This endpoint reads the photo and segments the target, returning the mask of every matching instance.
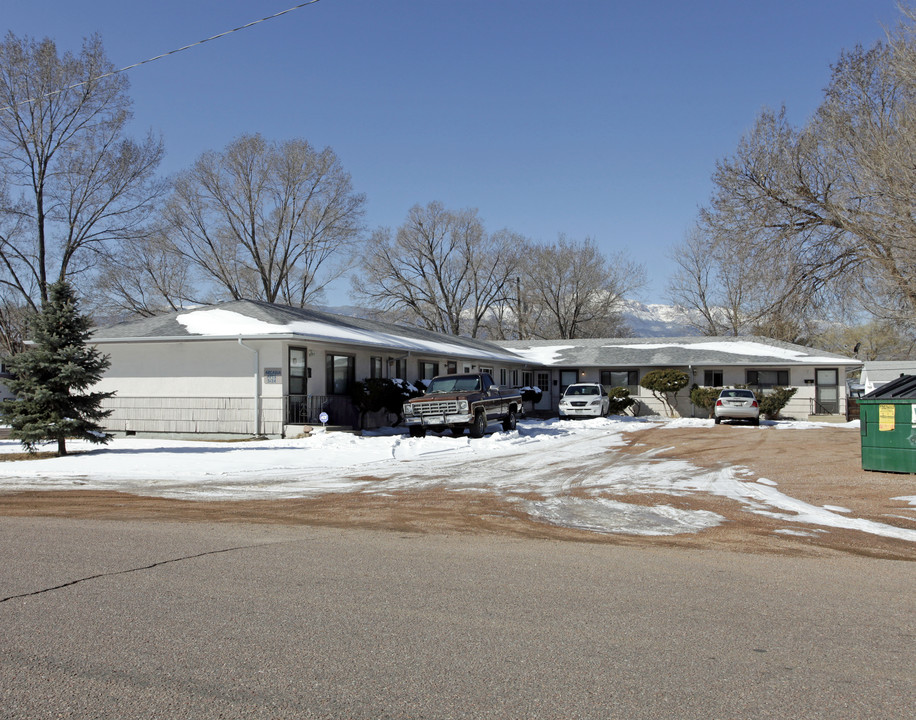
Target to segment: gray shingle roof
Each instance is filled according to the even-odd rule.
[[[501,344],[516,353],[554,367],[631,367],[681,367],[696,366],[715,367],[755,365],[760,366],[785,366],[799,364],[827,364],[853,366],[860,365],[860,361],[836,354],[757,336],[731,337],[634,338],[508,341]]]
[[[483,358],[561,367],[657,367],[784,366],[802,364],[860,365],[860,361],[835,354],[761,337],[701,337],[502,341],[498,344],[482,340],[441,334],[419,328],[250,300],[241,300],[124,322],[95,330],[94,339],[97,343],[184,339],[212,339],[217,336],[251,338],[292,337],[329,342],[340,342],[473,358]],[[237,330],[230,325],[217,323],[220,332],[196,332],[188,327],[188,317],[200,317],[212,310],[221,310],[256,321],[254,329],[240,322]],[[330,333],[318,326],[334,329]]]
[[[128,321],[94,330],[93,341],[99,343],[174,339],[203,340],[221,337],[267,338],[284,336],[332,342],[346,342],[398,349],[425,350],[432,353],[437,346],[448,346],[442,353],[475,358],[487,357],[500,358],[514,362],[525,362],[501,346],[482,340],[441,334],[420,328],[333,314],[311,309],[297,308],[250,300],[241,300],[174,312],[154,317]],[[190,316],[201,316],[212,310],[227,311],[277,328],[253,329],[240,323],[237,331],[221,322],[219,333],[205,333],[190,331],[187,322]],[[337,329],[327,334],[323,333],[320,326]]]

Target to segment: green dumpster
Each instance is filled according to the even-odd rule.
[[[860,415],[862,468],[866,470],[908,473],[916,473],[916,403],[916,376],[904,375],[859,399]]]

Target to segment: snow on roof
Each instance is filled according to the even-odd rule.
[[[551,346],[520,348],[514,348],[512,352],[530,361],[545,365],[550,365],[559,361],[559,357],[563,350],[575,349],[576,345],[558,345]]]
[[[206,336],[263,335],[300,335],[316,339],[407,350],[419,350],[441,354],[468,354],[468,348],[444,341],[440,342],[402,336],[377,330],[370,330],[311,320],[292,321],[284,324],[273,324],[232,311],[215,308],[194,311],[177,316],[176,320],[192,334]],[[473,356],[499,360],[519,360],[504,353],[475,349]]]
[[[176,320],[187,329],[189,333],[197,335],[220,336],[274,334],[285,334],[290,332],[289,325],[278,325],[244,315],[236,312],[215,308],[214,309],[196,310],[176,316]]]
[[[631,338],[582,339],[562,341],[510,341],[500,343],[515,353],[550,366],[585,367],[593,366],[619,367],[706,366],[748,365],[771,366],[783,366],[787,364],[823,364],[849,366],[859,365],[860,361],[835,354],[761,337],[690,337],[686,338],[655,338],[646,340]]]
[[[520,363],[523,359],[497,345],[476,339],[446,335],[414,327],[406,327],[356,317],[340,316],[309,309],[294,308],[255,301],[237,301],[220,305],[189,310],[124,323],[95,331],[94,341],[100,343],[182,339],[187,338],[245,338],[293,336],[316,341],[355,344],[407,352],[422,352],[495,361]]]
[[[821,364],[826,363],[834,363],[838,360],[837,356],[827,357],[811,355],[806,352],[753,341],[717,342],[675,343],[646,343],[619,345],[610,344],[605,347],[621,347],[632,348],[636,347],[647,350],[672,347],[690,350],[710,351],[742,356],[753,356],[785,359],[800,362]]]

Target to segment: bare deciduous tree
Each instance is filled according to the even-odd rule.
[[[301,306],[317,301],[328,284],[346,271],[350,256],[346,251],[353,246],[362,228],[365,197],[353,191],[351,179],[330,147],[317,151],[302,138],[279,143],[268,142],[259,135],[245,135],[230,143],[224,151],[204,153],[189,170],[179,175],[165,209],[163,230],[168,236],[172,249],[185,258],[204,279],[235,299],[252,298]]]
[[[184,257],[174,249],[162,232],[153,231],[132,244],[129,255],[110,254],[101,259],[96,287],[100,305],[105,304],[104,312],[118,311],[129,316],[152,317],[164,311],[178,310],[190,304],[206,303],[210,299],[198,292],[191,268]]]
[[[726,334],[725,329],[727,322],[727,295],[719,281],[724,268],[720,267],[718,260],[712,253],[712,245],[699,228],[694,228],[687,236],[682,244],[674,249],[673,258],[678,267],[669,282],[668,295],[670,301],[685,310],[688,321],[696,329],[704,335],[711,336]]]
[[[763,111],[733,156],[718,163],[714,177],[715,191],[710,205],[700,214],[705,245],[681,248],[676,298],[692,308],[710,305],[710,299],[732,317],[731,332],[754,330],[793,339],[811,332],[812,319],[838,307],[847,310],[855,303],[878,318],[913,324],[916,313],[916,216],[912,191],[916,184],[916,44],[913,11],[907,11],[907,18],[886,43],[845,53],[835,65],[825,98],[814,117],[800,129],[790,126],[783,112]],[[725,305],[730,297],[720,262],[730,256],[744,264],[743,271],[759,279],[733,309]],[[712,276],[698,273],[695,254],[698,249],[713,260]]]
[[[145,222],[162,187],[153,174],[162,156],[162,143],[151,135],[138,144],[124,136],[131,115],[125,75],[109,74],[113,69],[97,36],[86,41],[78,55],[67,53],[60,57],[52,40],[35,41],[10,34],[0,44],[0,228],[0,282],[14,306],[24,305],[36,311],[47,298],[48,285],[89,272],[98,258],[114,242],[130,242],[143,234]]]
[[[830,325],[811,340],[813,346],[866,361],[906,360],[911,358],[916,347],[916,336],[898,323],[883,321],[873,321],[857,325]]]
[[[621,253],[606,258],[589,238],[579,243],[561,235],[555,243],[531,245],[527,250],[521,285],[521,293],[523,312],[519,325],[522,336],[546,339],[627,336],[631,333],[620,312],[625,295],[639,289],[645,282],[645,270]]]
[[[670,301],[686,310],[688,321],[695,329],[707,336],[724,335],[759,334],[791,342],[801,342],[812,333],[815,319],[827,300],[801,305],[804,295],[798,292],[797,280],[791,271],[793,265],[790,247],[753,242],[736,226],[720,227],[722,218],[716,218],[716,222],[692,230],[681,245],[675,247],[674,258],[678,268],[669,282],[668,295]],[[779,256],[773,254],[777,249],[786,254]],[[717,238],[712,232],[723,232]]]
[[[451,211],[438,202],[431,202],[424,207],[414,206],[403,223],[394,234],[387,228],[379,228],[372,234],[369,253],[363,259],[360,276],[353,278],[353,296],[398,318],[438,332],[477,337],[491,308],[507,301],[514,290],[512,279],[517,271],[520,252],[525,242],[521,236],[506,230],[487,234],[476,210]]]

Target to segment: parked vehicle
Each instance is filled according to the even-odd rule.
[[[584,417],[602,417],[608,415],[610,407],[610,400],[603,386],[598,383],[576,383],[568,386],[559,402],[559,418]]]
[[[521,394],[517,389],[503,388],[495,384],[488,373],[437,376],[431,381],[425,394],[404,404],[403,408],[405,421],[412,437],[424,437],[427,431],[444,432],[447,428],[456,436],[462,435],[467,427],[472,438],[481,438],[490,422],[501,421],[503,429],[507,431],[515,429],[518,416],[522,407]]]
[[[755,395],[753,391],[744,389],[723,389],[717,399],[714,408],[714,423],[719,425],[722,419],[729,419],[746,420],[755,425],[759,425],[760,408]]]

